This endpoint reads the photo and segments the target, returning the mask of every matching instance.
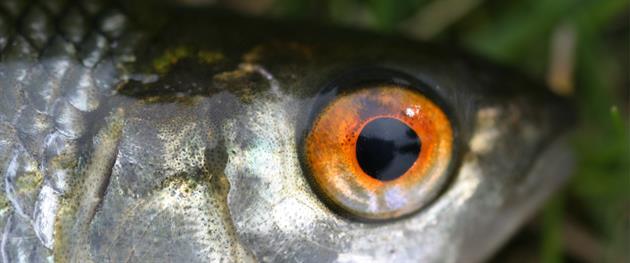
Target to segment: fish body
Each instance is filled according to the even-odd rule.
[[[7,0],[0,3],[0,181],[1,262],[257,262],[478,262],[488,257],[556,189],[566,180],[573,162],[563,135],[573,120],[568,102],[549,93],[542,85],[453,49],[350,30],[225,15],[221,10],[160,5],[141,1],[31,1]],[[432,200],[413,213],[392,220],[372,221],[349,216],[328,203],[313,185],[304,156],[304,141],[312,126],[312,112],[324,86],[362,69],[395,71],[427,84],[451,118],[455,147],[448,178]]]

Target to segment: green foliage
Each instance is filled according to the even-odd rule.
[[[543,262],[549,263],[562,262],[562,229],[563,205],[564,203],[563,196],[557,196],[549,202],[543,213],[543,224],[544,238],[541,244],[541,258]]]
[[[393,31],[397,25],[405,19],[414,14],[419,6],[426,1],[422,0],[396,0],[392,1],[384,0],[365,0],[365,1],[375,20],[374,25],[376,29],[387,32]]]

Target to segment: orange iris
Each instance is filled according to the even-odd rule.
[[[451,124],[446,114],[432,101],[417,91],[407,88],[394,85],[383,85],[375,87],[362,88],[338,97],[322,110],[314,122],[305,142],[306,163],[309,167],[316,186],[325,198],[352,215],[368,219],[387,219],[401,216],[415,211],[435,197],[446,180],[447,171],[452,158],[453,134]],[[357,142],[364,127],[372,121],[381,118],[390,118],[398,120],[408,126],[418,137],[422,146],[416,160],[406,172],[394,179],[381,181],[365,173],[357,159]]]

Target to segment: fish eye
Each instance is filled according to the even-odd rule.
[[[437,196],[447,180],[453,159],[454,131],[451,121],[446,113],[444,104],[440,102],[427,85],[400,72],[383,69],[371,69],[353,73],[336,81],[323,90],[311,112],[310,125],[304,140],[304,159],[312,185],[324,201],[343,213],[359,219],[374,220],[394,219],[417,211]]]

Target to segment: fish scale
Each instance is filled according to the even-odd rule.
[[[106,100],[110,89],[120,81],[117,66],[123,67],[112,51],[119,47],[126,27],[121,13],[114,10],[104,10],[104,5],[91,1],[9,1],[2,1],[0,15],[0,75],[0,120],[4,127],[11,127],[3,130],[3,142],[0,146],[0,165],[4,189],[12,189],[7,194],[10,204],[3,209],[2,216],[3,241],[2,252],[4,261],[24,261],[33,262],[44,261],[50,254],[53,243],[53,230],[54,218],[60,197],[67,192],[69,176],[75,173],[79,158],[78,142],[87,132],[86,116],[92,112],[97,111],[102,100]],[[97,30],[88,30],[89,20],[100,26]],[[103,74],[114,77],[94,79]],[[29,180],[31,184],[20,183]],[[33,170],[23,170],[27,166]]]

